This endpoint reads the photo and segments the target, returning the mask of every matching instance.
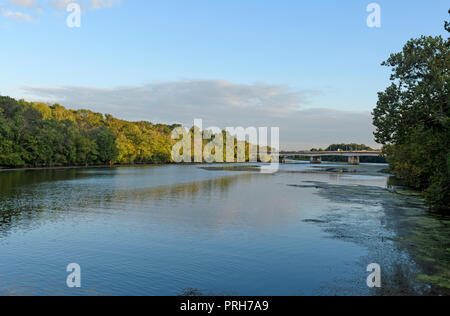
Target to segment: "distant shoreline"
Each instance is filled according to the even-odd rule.
[[[67,166],[38,167],[14,167],[10,168],[6,167],[0,167],[0,172],[13,171],[17,171],[40,170],[49,170],[70,169],[75,169],[98,168],[104,168],[127,167],[135,167],[154,166],[158,166],[181,165],[198,165],[209,164],[205,162],[199,163],[192,162],[190,163],[182,162],[184,163],[176,163],[170,162],[172,163],[153,163],[131,164],[127,164],[99,165]],[[239,162],[230,163],[226,162],[221,162],[223,163],[217,162],[212,164],[239,164]],[[243,162],[246,163],[251,163],[249,162]]]
[[[145,164],[126,164],[104,165],[98,165],[76,166],[64,166],[42,167],[26,167],[8,168],[0,167],[0,172],[13,171],[18,171],[39,170],[48,170],[71,169],[75,169],[98,168],[107,168],[122,167],[145,166],[158,166],[171,165],[174,163],[166,163],[154,164],[149,163]]]

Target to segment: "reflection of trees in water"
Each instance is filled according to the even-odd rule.
[[[163,223],[174,227],[192,229],[217,231],[232,227],[250,226],[259,229],[279,223],[287,221],[298,213],[299,196],[292,197],[283,187],[275,186],[282,191],[274,193],[272,180],[266,182],[268,175],[250,173],[220,172],[209,172],[205,176],[214,178],[170,185],[158,185],[158,178],[162,184],[173,178],[174,173],[167,173],[147,174],[133,182],[134,176],[128,172],[118,174],[109,172],[77,172],[77,170],[44,170],[34,173],[9,175],[1,180],[3,185],[10,187],[0,195],[0,234],[8,234],[13,228],[26,231],[44,225],[50,221],[72,221],[77,218],[83,221],[96,221],[105,216],[112,216],[111,220],[133,223],[140,226]],[[192,179],[205,175],[204,171],[194,171]],[[189,181],[185,172],[180,178]]]
[[[70,171],[59,172],[56,170],[16,170],[12,171],[0,171],[0,237],[6,236],[10,230],[19,226],[28,229],[35,226],[46,210],[36,202],[36,197],[33,190],[30,186],[48,181],[55,181],[75,177],[74,172]]]
[[[31,170],[20,170],[4,171],[0,172],[0,198],[4,195],[28,185],[37,184],[44,182],[51,182],[58,181],[79,179],[83,177],[93,177],[88,173],[79,173],[80,169],[72,168],[74,169],[53,169]]]
[[[189,230],[196,231],[207,231],[213,234],[223,231],[230,230],[246,231],[255,229],[261,231],[294,222],[299,216],[301,207],[309,208],[313,205],[304,202],[310,200],[311,193],[300,194],[294,193],[278,183],[274,175],[270,175],[258,173],[245,173],[228,172],[217,174],[217,178],[186,183],[180,183],[172,185],[137,189],[120,189],[114,192],[112,199],[107,205],[109,209],[115,209],[118,216],[126,216],[128,220],[140,220],[144,222],[156,222],[167,225],[168,229],[177,229],[189,235]],[[215,175],[215,171],[211,171],[211,175]]]
[[[166,200],[168,197],[181,203],[185,203],[198,198],[207,199],[214,194],[220,193],[221,197],[227,197],[228,192],[231,185],[239,182],[249,183],[252,178],[252,174],[244,174],[240,175],[234,175],[211,179],[200,181],[184,183],[180,183],[173,185],[152,187],[150,188],[126,190],[118,190],[112,195],[112,200],[133,200],[137,201],[160,200]]]
[[[141,208],[143,203],[154,201],[169,201],[181,204],[198,199],[208,200],[213,194],[220,194],[223,198],[227,197],[229,187],[238,181],[245,182],[251,181],[251,174],[233,175],[200,181],[137,189],[133,187],[126,189],[127,185],[113,180],[106,183],[79,183],[71,180],[77,180],[89,178],[99,178],[103,175],[96,172],[80,172],[76,169],[51,169],[47,170],[23,170],[0,173],[0,230],[0,238],[8,235],[11,230],[19,228],[26,231],[39,227],[49,221],[56,221],[85,212],[83,215],[87,216],[92,212],[101,210],[106,212],[111,209],[117,209],[121,207],[126,213],[129,208]],[[106,177],[111,177],[111,173],[104,173]],[[141,205],[136,205],[139,201]]]
[[[43,224],[48,221],[58,220],[66,215],[64,212],[72,205],[79,203],[86,199],[80,198],[80,194],[88,197],[89,193],[92,195],[95,192],[84,190],[78,187],[74,187],[70,188],[70,181],[79,179],[95,177],[96,176],[88,173],[81,173],[79,169],[74,168],[72,169],[63,169],[19,170],[4,171],[0,172],[0,237],[7,236],[12,229],[19,228],[25,230],[31,230]]]
[[[250,186],[250,182],[254,179],[255,175],[249,173],[243,174],[234,174],[211,179],[186,183],[179,183],[174,185],[162,186],[134,190],[119,190],[115,192],[110,204],[106,204],[112,209],[118,209],[117,216],[126,216],[128,221],[140,221],[139,225],[145,225],[156,222],[160,225],[166,225],[167,229],[176,231],[189,236],[197,231],[207,231],[214,234],[231,226],[235,228],[246,223],[245,216],[249,216],[249,207],[241,207],[238,201],[243,201],[243,194],[236,193],[236,188],[242,186],[246,188]],[[257,225],[261,219],[256,217],[264,218],[261,213],[252,213],[252,225]]]

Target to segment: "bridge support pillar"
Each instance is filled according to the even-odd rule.
[[[358,156],[352,156],[348,157],[348,163],[351,165],[359,165],[360,163],[360,157]]]
[[[310,163],[313,164],[321,164],[322,162],[322,157],[318,156],[313,156],[312,158],[311,156]]]

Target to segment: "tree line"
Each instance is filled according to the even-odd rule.
[[[449,96],[450,82],[450,43],[449,38],[445,39],[441,36],[422,36],[407,42],[402,51],[391,55],[382,65],[391,68],[391,84],[384,92],[379,92],[377,106],[373,112],[373,122],[376,127],[375,137],[377,142],[384,145],[384,151],[390,164],[391,171],[407,185],[424,192],[427,202],[432,208],[450,210],[450,113]],[[450,33],[450,24],[446,21],[445,28]]]
[[[373,151],[374,149],[364,144],[358,144],[354,143],[348,144],[341,143],[343,144],[333,144],[329,146],[325,149],[319,148],[320,149],[314,148],[309,151],[315,152],[328,151]]]
[[[117,119],[110,115],[104,115],[87,110],[69,110],[58,104],[48,105],[44,103],[28,102],[0,95],[0,166],[7,167],[34,167],[90,165],[149,163],[165,163],[171,161],[171,147],[173,142],[171,138],[171,130],[179,125],[171,125],[154,124],[147,122],[130,122]]]
[[[132,122],[118,119],[108,114],[104,115],[87,110],[70,110],[58,104],[50,105],[43,103],[18,100],[5,96],[0,96],[0,166],[9,168],[22,167],[86,166],[97,165],[130,164],[159,164],[172,162],[172,149],[177,140],[172,138],[172,132],[182,125],[176,124],[171,125],[155,124],[146,121]],[[243,151],[245,161],[250,161],[250,142],[238,140],[223,130],[222,134],[211,135],[210,139],[215,139],[220,135],[224,140],[223,144],[226,149],[227,140],[234,140],[234,157],[236,162]],[[193,135],[199,132],[193,126],[189,131],[192,141],[191,161],[194,161],[195,149]],[[202,152],[210,140],[202,138],[207,131],[200,131],[202,139]],[[257,151],[264,150],[270,153],[271,149],[256,147]],[[225,162],[227,153],[224,148],[223,154]],[[211,153],[215,155],[215,147]]]

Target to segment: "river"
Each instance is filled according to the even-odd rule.
[[[0,179],[0,295],[177,295],[188,294],[221,295],[374,295],[409,294],[449,294],[449,217],[431,214],[416,195],[395,193],[388,189],[388,175],[380,172],[386,165],[369,165],[354,166],[326,164],[319,166],[298,163],[283,165],[277,174],[262,174],[250,166],[239,168],[205,168],[195,165],[180,165],[102,168],[1,171]],[[82,288],[68,288],[66,266],[76,262],[81,268]],[[366,281],[368,276],[367,267],[372,262],[381,266],[382,288],[368,288]]]

